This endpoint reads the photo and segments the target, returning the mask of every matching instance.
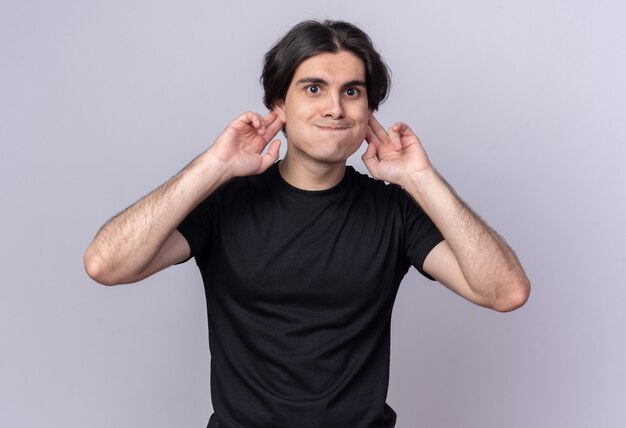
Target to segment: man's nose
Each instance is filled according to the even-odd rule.
[[[344,118],[344,112],[343,108],[342,101],[339,95],[332,95],[327,97],[326,102],[324,106],[324,116],[335,119]]]

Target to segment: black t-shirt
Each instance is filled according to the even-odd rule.
[[[394,427],[396,414],[386,403],[389,374],[391,312],[399,284],[411,265],[422,271],[423,261],[432,248],[443,239],[436,227],[409,195],[399,187],[375,180],[348,167],[342,181],[335,187],[322,191],[303,191],[284,182],[276,164],[263,174],[233,179],[219,188],[190,214],[178,228],[190,245],[204,282],[208,311],[212,401],[215,412],[208,427],[312,428],[327,427]]]

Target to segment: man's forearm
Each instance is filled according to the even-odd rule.
[[[460,199],[446,182],[433,168],[409,178],[404,184],[405,188],[419,204],[440,230],[457,259],[467,283],[473,291],[489,301],[496,302],[504,300],[510,296],[527,295],[529,286],[528,280],[514,253],[498,234],[481,219]]]
[[[227,179],[209,153],[205,152],[196,158],[178,174],[110,220],[101,228],[85,253],[85,265],[88,273],[99,282],[106,283],[126,282],[140,274],[156,256],[163,244],[188,213]]]

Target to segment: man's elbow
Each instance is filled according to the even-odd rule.
[[[88,248],[84,255],[84,259],[83,259],[85,271],[89,277],[100,284],[108,286],[118,285],[122,283],[115,279],[105,260],[100,256],[94,253],[92,249]]]
[[[510,284],[507,293],[497,300],[493,306],[493,309],[499,312],[509,312],[517,309],[524,305],[528,300],[530,293],[530,289],[531,287],[528,278],[525,277]]]

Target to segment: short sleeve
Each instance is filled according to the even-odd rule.
[[[190,247],[190,258],[198,255],[205,251],[211,235],[211,226],[214,221],[214,197],[211,196],[202,202],[178,225],[177,229],[187,241]]]
[[[435,280],[423,270],[423,265],[426,258],[432,249],[438,244],[444,240],[443,236],[436,226],[419,205],[405,190],[400,190],[401,205],[404,213],[405,235],[405,247],[406,255],[410,263],[423,275],[429,279]]]

